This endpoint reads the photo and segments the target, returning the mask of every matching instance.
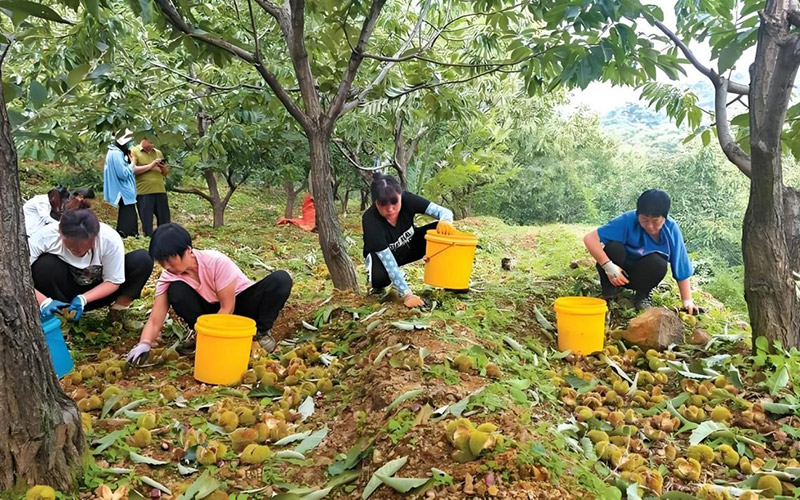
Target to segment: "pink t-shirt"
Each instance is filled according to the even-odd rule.
[[[181,281],[189,285],[205,300],[210,303],[219,303],[217,292],[236,280],[235,293],[237,295],[253,284],[230,258],[220,252],[212,250],[202,250],[192,249],[198,264],[199,283],[188,276],[182,275],[176,275],[167,271],[163,270],[158,280],[156,288],[156,295],[166,293],[171,282]]]

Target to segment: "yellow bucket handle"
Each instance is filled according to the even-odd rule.
[[[423,259],[425,263],[429,262],[432,259],[439,254],[443,252],[456,244],[456,243],[457,242],[453,241],[446,246],[432,255],[430,257],[426,255]]]

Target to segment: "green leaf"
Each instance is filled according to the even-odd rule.
[[[328,495],[333,488],[329,487],[324,489],[318,490],[307,494],[301,497],[302,500],[319,500],[323,498]]]
[[[789,373],[787,367],[783,365],[767,380],[766,385],[771,395],[775,395],[781,390],[786,387],[789,381]]]
[[[48,93],[45,87],[40,84],[37,80],[32,80],[29,90],[29,95],[30,101],[35,108],[39,108],[47,101]]]
[[[377,475],[388,476],[392,476],[407,463],[408,457],[405,456],[386,463],[375,472],[362,493],[362,500],[367,500],[369,497],[382,483],[381,479],[377,477]]]
[[[428,482],[430,478],[398,478],[376,473],[375,475],[379,480],[396,491],[404,494],[414,488],[420,487]]]
[[[119,439],[129,434],[124,430],[119,430],[108,434],[97,440],[93,443],[100,445],[93,451],[93,454],[98,454],[102,452],[111,446]]]
[[[162,484],[158,482],[147,476],[140,476],[140,480],[144,483],[165,493],[168,495],[172,495],[171,490]]]
[[[275,453],[275,457],[279,458],[296,459],[303,460],[306,458],[303,454],[293,450],[282,450]]]
[[[99,16],[99,0],[81,0],[84,6],[91,16],[97,19]]]
[[[733,42],[722,50],[718,59],[718,64],[719,72],[722,73],[734,67],[741,54],[741,49],[737,43]]]
[[[134,409],[150,401],[146,399],[140,399],[135,401],[134,401],[125,405],[116,411],[112,416],[113,419],[120,415],[126,412]]]
[[[300,433],[293,434],[285,437],[274,443],[274,446],[284,446],[293,442],[302,440],[310,436],[312,431],[309,430],[304,432]]]
[[[387,407],[387,411],[391,410],[403,402],[413,398],[424,392],[425,388],[420,388],[408,391],[397,398]]]
[[[15,13],[20,13],[26,15],[64,24],[75,24],[67,20],[62,17],[52,9],[40,3],[26,0],[13,0],[11,1],[0,1],[0,9],[7,9]]]
[[[538,307],[534,306],[534,313],[537,321],[545,330],[549,331],[553,331],[554,329],[553,325],[549,322],[539,310]]]
[[[67,81],[67,86],[72,87],[83,81],[89,71],[90,67],[89,64],[83,64],[76,67],[68,74]]]
[[[325,427],[312,434],[303,440],[295,449],[296,452],[304,454],[316,448],[327,435],[328,433],[328,429],[329,428]]]
[[[112,408],[121,400],[125,397],[125,394],[121,393],[113,396],[106,400],[103,406],[101,413],[101,418],[105,418]]]
[[[262,398],[267,397],[272,398],[281,396],[284,392],[272,386],[260,386],[250,391],[247,395],[249,397],[260,397]]]
[[[213,492],[220,486],[219,482],[213,477],[207,468],[203,473],[183,494],[178,497],[178,500],[188,500],[201,499]]]
[[[800,409],[800,404],[773,403],[762,403],[764,410],[770,413],[778,415],[785,415],[795,413]]]
[[[179,461],[178,466],[178,470],[180,474],[186,476],[198,472],[198,469],[191,467],[182,465]]]
[[[130,451],[129,454],[129,458],[133,463],[140,464],[144,464],[151,465],[155,466],[168,464],[170,462],[163,461],[140,455],[134,452]]]
[[[715,432],[729,430],[729,428],[724,424],[712,421],[707,421],[700,424],[692,433],[690,437],[690,444],[694,445],[700,443]]]

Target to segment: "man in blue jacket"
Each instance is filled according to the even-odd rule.
[[[665,278],[668,263],[677,282],[683,304],[689,313],[696,314],[699,310],[692,298],[690,278],[693,274],[693,267],[688,257],[682,234],[676,222],[668,217],[671,201],[668,193],[657,189],[651,189],[641,194],[637,201],[636,211],[626,212],[584,237],[585,246],[597,263],[604,298],[611,299],[624,287],[635,291],[634,306],[639,310],[651,307],[651,291]]]
[[[152,169],[155,165],[148,165],[141,167],[134,167],[130,159],[130,144],[133,138],[133,133],[127,128],[124,133],[119,134],[115,140],[108,146],[104,169],[104,199],[113,206],[118,208],[117,231],[121,237],[138,236],[138,220],[136,210],[137,193],[134,168],[141,168]]]

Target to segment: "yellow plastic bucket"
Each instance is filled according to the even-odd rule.
[[[427,242],[426,247],[424,282],[431,286],[443,288],[461,290],[468,289],[478,240],[477,236],[469,233],[459,232],[453,235],[442,235],[433,230],[429,230],[425,236]]]
[[[211,314],[200,316],[194,326],[197,334],[194,370],[194,378],[203,383],[219,385],[230,385],[240,382],[248,367],[252,341],[256,331],[255,321],[246,317],[230,314]]]
[[[561,297],[556,300],[554,306],[556,314],[558,337],[558,347],[560,351],[570,350],[575,353],[584,355],[603,350],[605,331],[605,316],[608,308],[604,299],[585,297]]]

